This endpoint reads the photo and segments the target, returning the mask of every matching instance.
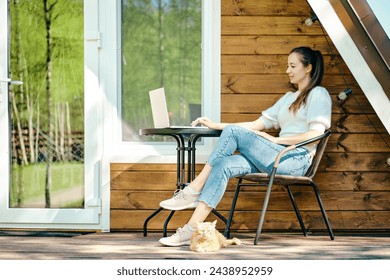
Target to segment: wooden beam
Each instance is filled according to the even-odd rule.
[[[390,131],[390,99],[390,73],[377,52],[375,47],[368,38],[361,26],[351,16],[351,12],[346,10],[345,0],[341,1],[329,0],[307,0],[314,11],[346,63],[376,112],[389,133]],[[385,78],[379,78],[373,73],[381,70],[383,74],[378,77],[388,76]],[[376,64],[377,68],[371,68]]]

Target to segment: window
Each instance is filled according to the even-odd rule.
[[[153,123],[148,91],[164,86],[172,124],[188,124],[191,118],[191,107],[203,115],[218,121],[220,116],[220,1],[193,0],[189,1],[153,0],[120,0],[116,9],[117,27],[116,33],[112,25],[100,30],[104,37],[102,41],[100,74],[103,79],[102,86],[107,98],[103,105],[105,123],[110,125],[104,135],[106,144],[105,157],[111,162],[175,162],[176,143],[167,137],[167,139],[148,137],[138,135],[139,128],[153,127]],[[208,155],[216,139],[206,138],[197,145],[197,156]],[[115,8],[106,6],[104,12],[110,20]]]
[[[121,105],[122,127],[122,140],[127,141],[149,141],[153,139],[158,141],[162,139],[147,137],[143,139],[137,134],[140,128],[153,126],[148,91],[160,87],[165,87],[171,125],[190,124],[191,114],[196,115],[191,110],[200,112],[201,102],[201,78],[202,6],[201,0],[151,0],[137,1],[123,0],[122,5],[122,100]]]

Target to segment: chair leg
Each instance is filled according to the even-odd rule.
[[[258,225],[254,242],[254,245],[257,245],[259,236],[261,233],[262,228],[265,216],[266,211],[267,209],[270,196],[274,179],[276,172],[276,167],[274,167],[271,173],[269,182],[264,200],[262,209]]]
[[[314,190],[317,200],[318,203],[322,213],[323,218],[328,230],[329,235],[332,241],[333,239],[334,241],[334,235],[332,230],[328,219],[324,208],[320,196],[318,189],[315,183],[313,182],[312,181],[312,186]]]
[[[292,203],[297,217],[301,228],[303,232],[304,236],[308,237],[307,229],[305,227],[303,220],[296,202],[292,192],[290,186],[286,186],[286,187],[288,191],[289,196]]]
[[[225,237],[228,238],[230,237],[230,228],[232,221],[234,212],[241,186],[242,179],[240,178],[238,181],[232,203],[231,208],[229,214],[228,220],[227,220],[225,229],[224,234]]]

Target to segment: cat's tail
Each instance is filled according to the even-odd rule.
[[[227,245],[241,245],[241,240],[238,240],[240,239],[234,237],[233,239],[227,239],[226,241]]]

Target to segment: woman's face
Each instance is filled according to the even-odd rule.
[[[306,68],[300,60],[301,56],[301,54],[297,53],[291,53],[288,57],[288,63],[286,72],[289,76],[290,80],[290,82],[294,84],[298,84],[298,88],[302,88],[304,87],[309,83],[310,79],[310,73],[313,65],[309,64]]]

